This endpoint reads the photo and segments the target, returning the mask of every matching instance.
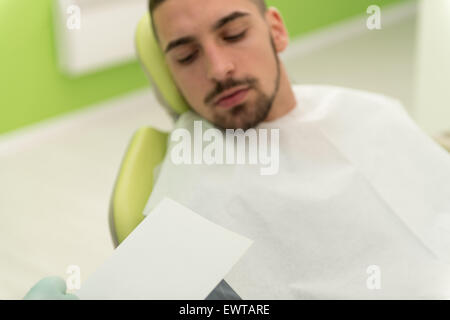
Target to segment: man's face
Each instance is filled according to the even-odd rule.
[[[268,24],[256,4],[249,0],[165,0],[154,12],[153,17],[162,49],[165,53],[167,63],[178,88],[189,104],[199,115],[222,128],[241,128],[245,130],[255,126],[267,117],[279,87],[280,77],[280,66],[274,42]]]

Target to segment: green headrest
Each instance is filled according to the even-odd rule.
[[[175,84],[165,61],[163,53],[157,42],[151,26],[151,18],[149,13],[147,13],[139,21],[136,33],[136,49],[138,57],[145,72],[154,86],[155,92],[160,103],[173,113],[180,115],[190,109],[189,105],[180,93]]]

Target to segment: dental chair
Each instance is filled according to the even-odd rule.
[[[110,229],[115,248],[135,229],[144,218],[143,212],[152,190],[155,181],[154,170],[163,161],[166,151],[169,134],[149,127],[143,127],[138,130],[132,138],[121,165],[114,189],[110,207],[109,221]],[[158,100],[174,119],[190,109],[188,105],[178,90],[165,63],[163,54],[154,36],[151,25],[150,15],[146,14],[138,24],[136,32],[136,48],[139,60],[149,79],[152,84]],[[240,298],[225,281],[221,281],[206,299],[211,300],[239,300]]]

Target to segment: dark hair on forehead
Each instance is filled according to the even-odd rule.
[[[153,11],[166,0],[149,0],[149,11],[153,19]],[[261,14],[264,15],[267,10],[267,6],[265,0],[249,0],[247,1],[251,1],[257,5],[260,10]],[[154,21],[155,20],[151,19],[152,27],[154,33],[157,41],[159,42],[159,38],[157,33],[156,28]]]
[[[149,0],[149,10],[151,15],[153,15],[154,10],[161,4],[166,0]],[[254,2],[259,8],[262,14],[264,14],[265,13],[267,9],[267,4],[266,6],[265,0],[248,0]]]

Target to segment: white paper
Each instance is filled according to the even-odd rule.
[[[198,300],[205,299],[231,269],[251,245],[252,241],[213,223],[200,216],[191,210],[170,199],[165,198],[116,250],[113,254],[82,286],[76,294],[82,299],[163,299],[174,300],[185,299]]]

